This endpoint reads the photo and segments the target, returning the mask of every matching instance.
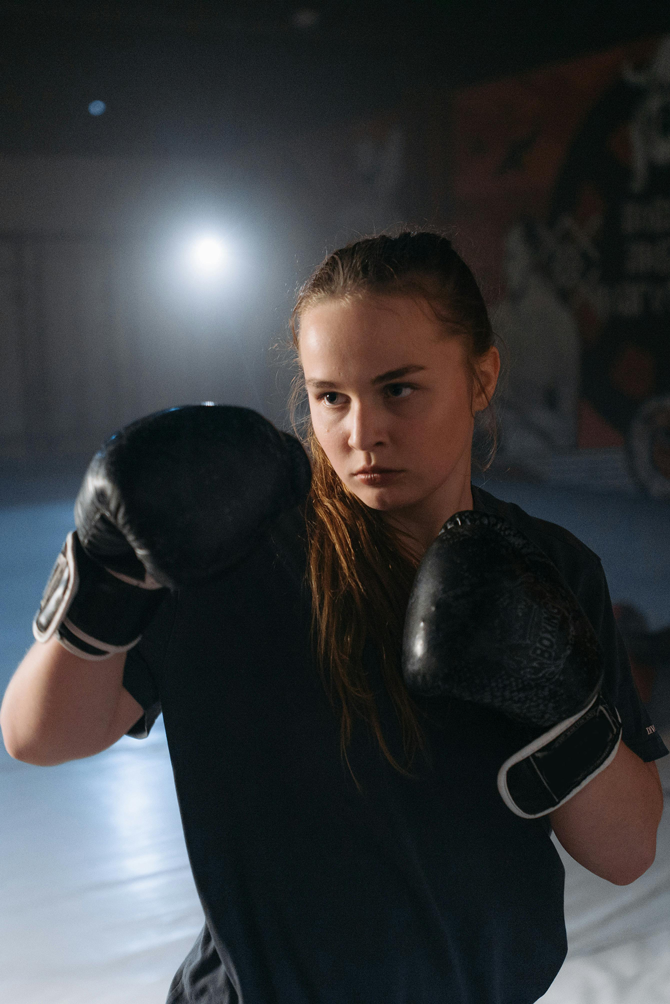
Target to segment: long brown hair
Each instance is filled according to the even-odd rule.
[[[302,427],[294,420],[294,427],[307,446],[314,466],[308,518],[308,571],[313,601],[313,630],[317,657],[329,694],[341,706],[341,748],[345,760],[355,717],[367,721],[389,763],[405,774],[423,743],[417,708],[406,689],[399,669],[404,616],[416,567],[408,542],[389,526],[381,514],[362,503],[338,477],[317,440],[308,418]],[[328,255],[299,291],[291,320],[293,347],[299,351],[299,321],[305,310],[327,299],[345,299],[362,295],[411,296],[427,303],[445,327],[445,335],[464,337],[472,379],[478,380],[476,362],[495,342],[484,299],[470,270],[443,235],[433,232],[404,232],[395,237],[383,235],[358,240]],[[401,727],[405,765],[400,764],[389,748],[383,734],[373,687],[364,668],[363,652],[367,643],[377,649],[382,677]],[[295,417],[305,388],[299,372],[292,393],[292,413]],[[495,416],[489,415],[489,464],[495,449]]]

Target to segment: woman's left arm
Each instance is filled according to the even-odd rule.
[[[663,795],[656,763],[645,763],[622,742],[613,761],[565,804],[552,812],[549,817],[557,838],[568,853],[588,870],[617,885],[628,885],[645,872],[653,863],[656,850],[656,834],[663,810]]]

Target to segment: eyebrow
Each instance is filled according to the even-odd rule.
[[[371,381],[372,385],[376,385],[390,381],[397,380],[403,377],[426,369],[424,365],[412,364],[394,370],[388,371],[375,377]],[[316,389],[336,388],[335,382],[320,380],[307,380],[307,385]]]

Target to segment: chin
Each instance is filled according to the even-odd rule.
[[[368,507],[380,511],[391,511],[397,509],[402,509],[416,501],[415,499],[406,497],[407,493],[389,488],[377,488],[356,486],[356,489],[350,486],[350,490]]]

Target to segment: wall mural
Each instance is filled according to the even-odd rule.
[[[453,215],[459,247],[485,281],[496,328],[505,344],[510,363],[500,398],[501,446],[496,466],[507,475],[563,483],[585,483],[670,499],[670,35],[460,92],[454,103]]]

